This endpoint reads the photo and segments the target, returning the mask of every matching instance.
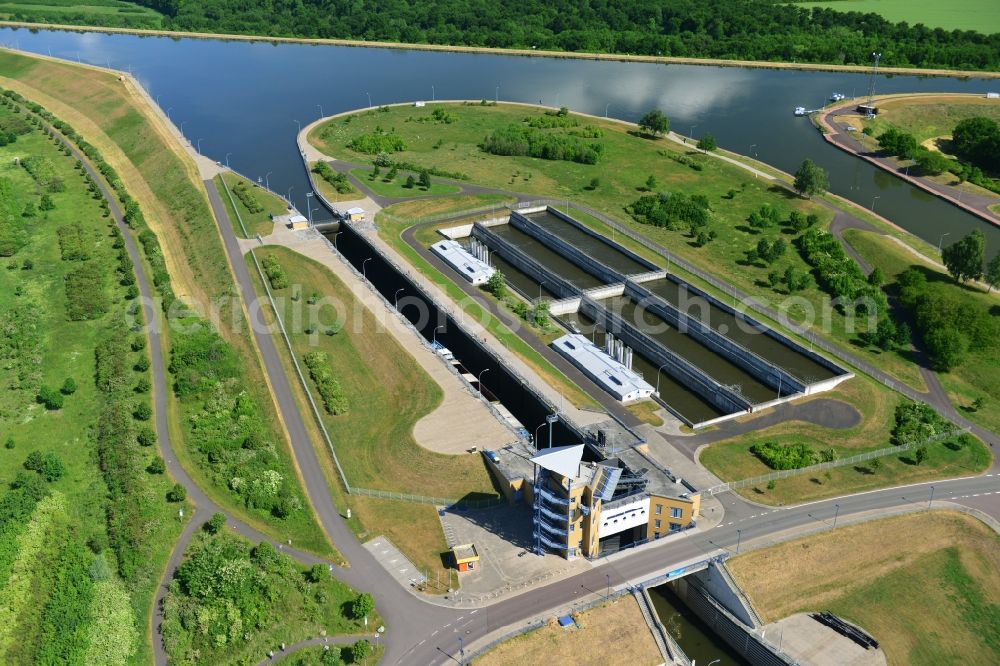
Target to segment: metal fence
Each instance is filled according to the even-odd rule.
[[[475,500],[441,498],[386,491],[352,487],[350,493],[356,495],[360,495],[377,498],[446,507],[466,510],[473,509],[487,508],[501,505],[506,502],[505,498],[499,497]]]
[[[702,491],[707,494],[712,495],[800,475],[818,472],[872,460],[878,458],[898,454],[926,445],[947,439],[961,433],[968,432],[968,428],[946,431],[921,441],[878,449],[835,460],[800,468],[785,470],[780,470],[759,476],[730,482],[712,487]]]

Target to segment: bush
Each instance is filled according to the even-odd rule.
[[[157,441],[157,435],[155,430],[148,426],[143,426],[138,429],[136,436],[136,440],[139,445],[145,447],[149,447],[155,445]]]
[[[67,313],[69,319],[75,321],[96,319],[105,314],[110,308],[110,301],[105,284],[106,272],[103,266],[95,261],[89,261],[66,273],[64,281],[65,291],[68,300]]]
[[[891,440],[894,445],[910,445],[919,443],[940,434],[951,432],[954,428],[951,424],[938,415],[936,411],[927,404],[907,401],[897,405],[895,412],[895,423],[891,435]]]
[[[217,512],[204,524],[203,529],[210,534],[216,534],[223,530],[227,521],[226,515],[220,512]]]
[[[146,469],[148,473],[157,475],[164,474],[166,469],[164,459],[160,456],[155,456]]]
[[[369,615],[373,612],[375,606],[373,596],[368,593],[361,593],[352,601],[351,608],[352,616],[356,619],[360,619]]]
[[[333,170],[327,162],[320,160],[313,166],[312,171],[317,174],[331,185],[335,189],[338,194],[349,194],[356,191],[345,174]]]
[[[686,227],[693,229],[701,228],[708,224],[710,217],[708,202],[704,197],[696,195],[690,196],[678,192],[645,195],[633,202],[626,210],[640,223],[672,230]]]
[[[134,408],[132,414],[135,419],[141,421],[148,421],[152,415],[152,408],[145,402],[138,402]]]
[[[782,445],[772,442],[764,442],[750,446],[750,452],[772,469],[779,470],[799,469],[817,463],[817,455],[806,443],[799,443],[787,445]]]
[[[167,501],[174,503],[183,502],[186,498],[186,489],[180,483],[177,483],[167,492],[166,497]]]
[[[243,204],[249,213],[254,214],[262,213],[265,209],[260,203],[252,189],[245,180],[240,179],[232,189],[232,191]]]
[[[60,391],[62,394],[67,396],[75,393],[77,389],[77,384],[73,378],[67,378],[60,389]]]
[[[485,138],[480,147],[485,152],[496,155],[507,156],[527,156],[550,160],[570,161],[585,164],[596,164],[604,150],[604,144],[597,142],[587,143],[576,137],[560,134],[552,134],[533,128],[515,124],[511,124],[504,128],[498,128]]]
[[[263,257],[261,263],[272,289],[278,290],[287,288],[289,285],[287,277],[282,267],[277,259],[274,255],[268,254]]]
[[[324,407],[329,414],[336,415],[346,413],[348,409],[348,400],[339,383],[330,371],[328,363],[329,359],[327,352],[315,351],[304,355],[304,362],[308,369],[311,378],[316,386],[322,400]]]
[[[28,457],[22,465],[27,469],[36,472],[49,482],[53,482],[62,477],[65,473],[65,466],[61,459],[55,454],[51,452],[43,453],[34,450]]]
[[[47,410],[58,410],[62,408],[64,404],[64,397],[62,393],[50,387],[42,386],[37,395],[37,402],[44,405]]]
[[[374,132],[363,134],[353,139],[346,146],[356,152],[373,155],[381,153],[391,153],[406,150],[405,141],[393,131],[387,133],[380,127],[376,127]]]

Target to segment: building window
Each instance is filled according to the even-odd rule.
[[[569,532],[571,532],[571,533],[575,531],[575,524],[573,524],[571,523],[569,527]]]
[[[655,508],[655,514],[657,515],[661,515],[663,506],[661,504],[657,504]]]
[[[658,529],[657,530],[661,528],[661,520],[659,519],[655,519],[654,522],[654,529]]]
[[[661,534],[659,533],[654,533],[654,540],[656,540],[660,538],[661,536]]]
[[[672,522],[670,523],[669,524],[669,528],[671,532],[675,532],[680,531],[682,527],[680,523],[676,523]]]
[[[682,516],[682,509],[680,508],[671,508],[671,517],[674,518],[681,518]]]

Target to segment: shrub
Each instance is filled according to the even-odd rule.
[[[339,383],[333,375],[328,366],[329,358],[327,352],[315,351],[305,355],[304,362],[308,369],[310,375],[320,394],[324,407],[329,414],[336,415],[346,413],[348,409],[348,400]]]
[[[369,615],[373,612],[375,604],[372,595],[368,593],[361,593],[352,601],[351,608],[352,616],[356,619],[360,619]]]
[[[164,474],[166,469],[164,459],[160,456],[155,456],[145,470],[151,474]]]
[[[62,408],[64,403],[64,397],[62,393],[50,387],[42,386],[37,395],[37,401],[45,406],[46,410],[58,410]]]
[[[138,402],[134,408],[132,414],[135,419],[141,421],[148,421],[152,415],[152,408],[145,402]]]
[[[660,193],[641,196],[626,209],[640,223],[673,230],[685,227],[692,228],[699,228],[708,224],[710,217],[708,203],[705,198],[697,195],[689,196],[682,193]]]
[[[170,502],[174,503],[183,502],[186,498],[186,489],[180,483],[176,483],[166,494],[166,499]]]
[[[60,390],[62,394],[67,396],[75,393],[77,389],[77,385],[74,379],[70,377],[65,380]]]
[[[226,515],[220,512],[217,512],[204,524],[203,529],[210,534],[217,534],[225,527],[227,520]]]
[[[157,441],[157,435],[155,430],[148,426],[143,426],[137,430],[136,440],[139,445],[145,447],[149,447],[155,445]]]
[[[232,189],[232,191],[247,209],[249,213],[254,214],[262,213],[265,209],[260,203],[252,189],[244,180],[240,179]]]
[[[263,257],[261,263],[272,289],[278,290],[287,288],[289,285],[287,277],[282,267],[274,255],[268,254]]]
[[[51,452],[43,453],[34,450],[28,457],[23,464],[25,468],[36,472],[49,482],[53,482],[62,477],[65,473],[65,466],[61,459],[55,454]]]
[[[750,447],[750,452],[772,469],[779,470],[798,469],[814,464],[817,458],[816,453],[805,443],[782,445],[772,442],[761,442]]]
[[[87,261],[78,267],[66,273],[64,283],[66,296],[68,301],[67,312],[68,318],[73,321],[97,319],[110,309],[110,300],[105,285],[105,270],[102,265],[95,261]]]
[[[925,403],[907,401],[897,405],[894,416],[895,422],[891,435],[892,444],[899,445],[916,444],[943,433],[951,432],[953,428],[951,424],[938,415],[936,411]]]
[[[511,124],[504,128],[498,128],[486,137],[480,146],[483,151],[491,154],[505,156],[528,156],[550,160],[561,160],[589,164],[596,164],[604,150],[604,144],[597,142],[587,143],[576,137],[560,134],[552,134],[533,128],[515,124]]]
[[[380,127],[376,127],[373,132],[363,134],[353,139],[346,146],[356,152],[373,155],[381,153],[391,153],[406,150],[405,141],[393,131],[387,133]]]

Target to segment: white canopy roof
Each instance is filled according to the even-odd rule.
[[[548,470],[565,477],[575,478],[578,474],[583,452],[584,444],[548,448],[529,460],[534,463]]]

